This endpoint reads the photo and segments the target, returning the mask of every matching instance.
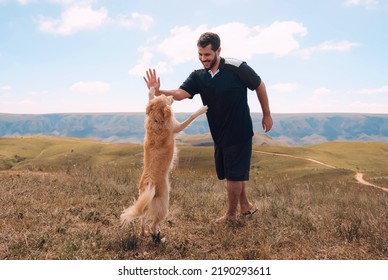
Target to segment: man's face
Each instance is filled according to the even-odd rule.
[[[198,51],[199,59],[207,71],[213,68],[217,62],[217,60],[219,55],[220,47],[217,51],[213,51],[211,48],[211,43],[204,48],[198,46]]]

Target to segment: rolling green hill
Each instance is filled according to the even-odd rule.
[[[142,145],[134,144],[107,143],[89,139],[40,136],[30,136],[32,137],[0,138],[0,169],[62,170],[74,165],[96,165],[109,163],[120,164],[128,166],[134,165],[141,166],[142,162]],[[320,161],[340,169],[345,169],[354,172],[361,172],[388,176],[388,143],[374,142],[329,142],[313,145],[300,147],[288,146],[269,146],[255,145],[254,150],[290,155],[302,158],[309,158]],[[213,147],[206,147],[179,145],[180,164],[188,166],[194,162],[198,168],[202,166],[208,167],[213,165]],[[274,170],[270,172],[284,171],[288,168],[294,168],[296,163],[301,162],[306,166],[307,162],[300,159],[280,159],[270,155],[254,154],[253,161],[264,161],[261,168]],[[189,143],[206,142],[206,138],[185,136],[180,141]],[[313,163],[307,164],[317,169],[323,168]],[[282,167],[276,166],[280,162],[284,162]],[[201,158],[199,165],[196,161]]]
[[[122,163],[122,162],[134,164],[141,163],[142,155],[142,146],[134,144],[111,144],[89,139],[40,136],[5,138],[0,138],[0,169],[20,169],[43,170],[62,170],[74,165],[95,165],[109,162]]]
[[[336,167],[340,169],[348,169],[355,172],[378,172],[388,174],[388,143],[374,142],[328,142],[319,144],[311,145],[300,147],[260,147],[260,150],[293,155],[295,156],[314,159]]]

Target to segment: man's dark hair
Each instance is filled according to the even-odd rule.
[[[211,48],[214,52],[215,51],[220,47],[220,37],[215,33],[209,32],[205,32],[207,33],[203,33],[199,38],[197,42],[197,46],[200,47],[204,48],[208,45],[211,44]]]

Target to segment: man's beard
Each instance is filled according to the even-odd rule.
[[[209,67],[207,69],[204,65],[204,67],[206,70],[207,71],[211,70],[217,62],[217,55],[215,55],[215,56]]]

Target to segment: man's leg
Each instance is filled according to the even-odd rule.
[[[227,180],[227,189],[228,203],[228,207],[227,211],[224,216],[220,217],[215,221],[218,223],[226,222],[228,220],[232,220],[236,218],[238,204],[240,204],[240,210],[242,214],[247,212],[251,210],[253,206],[253,204],[249,202],[246,192],[245,187],[245,181],[233,181]]]
[[[243,181],[242,184],[242,189],[239,200],[240,206],[240,210],[242,214],[247,212],[252,209],[253,205],[254,204],[250,203],[247,197],[246,191],[245,188],[245,181]]]
[[[227,178],[226,188],[227,186],[228,204],[228,209],[224,216],[216,220],[216,222],[221,222],[235,218],[237,211],[238,204],[240,204],[240,210],[242,214],[249,212],[254,206],[249,202],[245,188],[245,181],[249,180],[250,161],[252,152],[252,139],[248,139],[246,143],[242,143],[227,147],[219,147],[215,146],[215,158],[217,175],[220,180]]]
[[[227,185],[226,183],[227,191],[228,203],[228,207],[227,211],[224,216],[220,217],[215,221],[220,223],[229,220],[235,219],[238,205],[242,196],[244,182],[242,181],[233,181],[227,180]]]

